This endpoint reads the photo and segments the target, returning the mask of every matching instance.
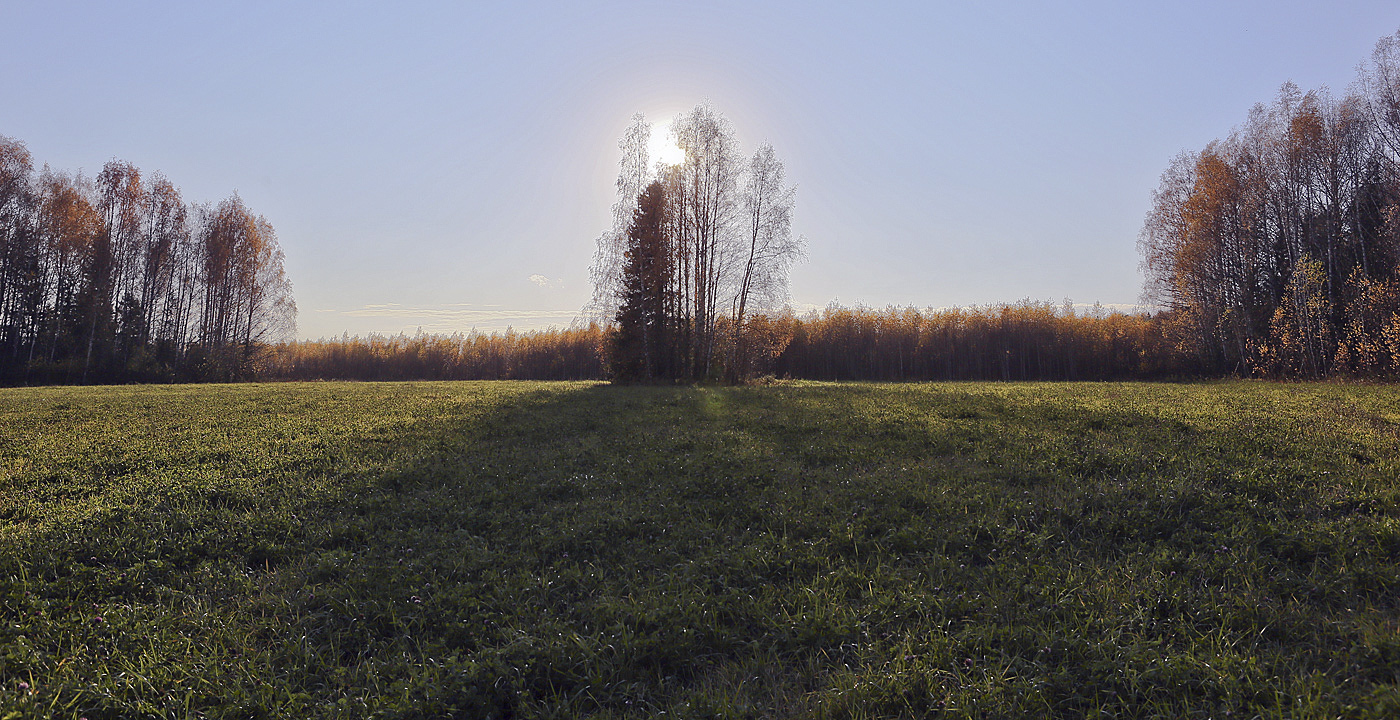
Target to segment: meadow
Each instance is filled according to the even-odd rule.
[[[1400,389],[1381,385],[1220,382],[1193,384],[1024,383],[874,384],[783,383],[750,387],[616,387],[598,383],[452,382],[18,388],[0,390],[0,718],[631,718],[888,717],[1380,718],[1400,716]]]

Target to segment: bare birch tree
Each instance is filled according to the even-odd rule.
[[[729,303],[724,293],[733,289],[732,283],[741,245],[739,217],[739,186],[742,170],[737,141],[730,123],[706,103],[673,120],[672,131],[686,158],[679,167],[673,189],[676,194],[671,203],[679,234],[677,238],[685,266],[683,274],[687,283],[686,304],[689,370],[693,378],[702,379],[710,376],[717,337],[717,320],[720,308]]]
[[[729,370],[730,378],[737,381],[747,375],[749,358],[747,352],[745,320],[750,309],[769,310],[786,300],[788,269],[802,254],[802,244],[791,235],[791,218],[795,200],[795,188],[784,186],[784,167],[770,144],[765,143],[756,150],[748,165],[747,179],[742,201],[746,231],[747,250],[731,312],[734,334]]]
[[[22,143],[0,136],[0,340],[11,347],[12,362],[18,351],[21,336],[27,323],[24,298],[25,275],[29,274],[36,234],[33,230],[35,205],[32,184],[32,161],[29,152]]]
[[[599,236],[590,275],[594,293],[584,313],[585,317],[598,322],[607,322],[615,316],[619,307],[628,231],[638,199],[650,180],[649,155],[650,125],[643,114],[636,113],[618,144],[621,154],[616,184],[618,195],[612,209],[612,226]]]
[[[1379,39],[1369,64],[1362,65],[1359,84],[1368,103],[1368,107],[1377,127],[1378,132],[1385,142],[1392,160],[1400,158],[1400,32]]]

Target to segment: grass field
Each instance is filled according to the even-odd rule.
[[[622,388],[585,383],[301,384],[0,390],[0,718],[328,717],[944,717],[1379,718],[1400,715],[1400,388],[1328,384],[793,384],[740,388]]]

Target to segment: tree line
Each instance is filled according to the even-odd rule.
[[[607,331],[600,325],[592,324],[583,327],[522,332],[441,334],[346,336],[336,339],[279,343],[269,347],[254,366],[255,377],[264,380],[350,380],[373,381],[435,380],[585,380],[606,378],[606,366],[602,352]]]
[[[270,222],[252,212],[237,195],[213,204],[186,204],[179,190],[160,173],[145,175],[131,163],[112,159],[94,178],[52,170],[46,165],[38,172],[24,143],[0,136],[0,383],[231,380],[248,377],[259,352],[271,342],[289,339],[294,334],[296,308],[283,266],[283,255]]]
[[[952,380],[1120,380],[1192,377],[1198,370],[1192,355],[1180,352],[1165,332],[1164,316],[1091,310],[1083,312],[1045,302],[1026,302],[948,309],[831,307],[801,316],[785,311],[749,314],[744,325],[751,376],[822,380],[937,381]],[[587,326],[520,333],[350,337],[274,344],[255,368],[257,378],[267,380],[483,380],[506,379],[555,380],[599,380],[613,378],[612,353],[619,328],[592,323]],[[717,356],[731,357],[736,334],[727,313],[717,318]]]
[[[1025,300],[1017,303],[945,309],[831,307],[804,317],[778,316],[767,320],[785,328],[776,334],[787,342],[765,362],[765,371],[776,376],[821,380],[936,381],[984,380],[1013,381],[1141,380],[1188,377],[1197,373],[1191,357],[1180,353],[1163,333],[1162,316],[1108,312],[1100,308],[1078,313],[1072,306]]]
[[[791,236],[791,218],[795,190],[785,184],[783,166],[770,144],[763,144],[745,161],[730,122],[706,104],[673,119],[668,131],[685,157],[677,163],[651,162],[648,150],[652,126],[638,113],[618,145],[622,151],[613,227],[601,237],[592,273],[595,284],[594,314],[616,324],[607,348],[611,376],[618,381],[741,379],[751,374],[755,349],[749,320],[754,312],[786,303],[787,269],[801,254],[801,241]]]
[[[1204,373],[1300,377],[1348,374],[1389,377],[1400,370],[1400,95],[1400,33],[1381,39],[1350,90],[1339,99],[1324,89],[1303,92],[1289,82],[1270,105],[1258,104],[1228,137],[1177,157],[1163,175],[1140,239],[1148,300],[1170,310],[1165,317],[1167,335]]]

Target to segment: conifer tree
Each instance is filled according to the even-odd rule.
[[[670,338],[670,321],[667,314],[667,295],[671,282],[672,270],[666,235],[667,206],[664,188],[660,182],[652,182],[641,195],[628,230],[619,301],[620,305],[616,318],[618,326],[613,338],[611,357],[613,376],[620,381],[647,381],[670,376],[674,361]]]

